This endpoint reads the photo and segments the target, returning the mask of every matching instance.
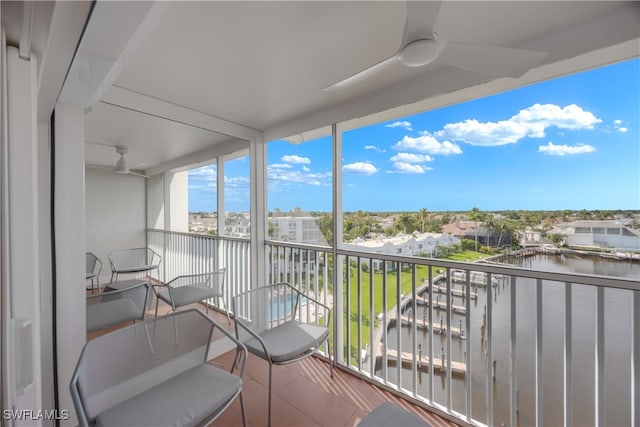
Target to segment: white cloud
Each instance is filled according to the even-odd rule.
[[[304,172],[309,172],[312,170],[309,167],[305,166],[303,166],[302,169]]]
[[[435,133],[437,137],[460,141],[473,145],[482,146],[496,146],[515,143],[525,137],[538,138],[544,137],[546,129],[553,126],[562,129],[576,130],[581,129],[593,129],[594,125],[602,121],[590,112],[574,104],[563,107],[552,104],[536,104],[520,111],[509,119],[495,122],[480,122],[474,119],[469,119],[461,122],[446,124],[443,129]]]
[[[210,165],[206,166],[190,170],[187,174],[191,177],[209,177],[213,176],[215,177],[217,173],[216,170],[217,170],[215,165]]]
[[[389,124],[385,125],[385,127],[392,128],[401,127],[408,131],[412,131],[412,124],[408,121],[396,121],[396,122]]]
[[[422,174],[431,169],[431,168],[424,166],[416,164],[412,164],[404,162],[395,162],[394,165],[395,171],[396,173],[415,174]]]
[[[248,188],[250,184],[250,178],[247,176],[245,176],[229,177],[225,175],[224,178],[225,187],[239,188],[240,187],[246,187]]]
[[[268,180],[277,186],[273,188],[282,188],[282,186],[288,186],[292,184],[302,184],[318,186],[325,186],[331,184],[331,172],[311,173],[304,171],[282,169],[269,167],[268,170]]]
[[[433,157],[426,154],[420,154],[400,152],[389,159],[393,162],[398,162],[409,163],[413,164],[420,163],[430,162],[434,160]]]
[[[378,172],[378,170],[373,164],[365,162],[354,162],[356,163],[347,164],[343,166],[343,171],[356,174],[366,175],[370,175],[374,174]]]
[[[281,161],[285,163],[298,164],[310,164],[311,160],[308,158],[295,155],[286,155],[281,158]]]
[[[623,120],[619,119],[617,119],[613,121],[613,128],[617,131],[622,133],[626,133],[628,131],[628,127],[622,126],[623,122]]]
[[[365,148],[363,149],[367,150],[371,150],[381,153],[383,153],[387,151],[384,149],[382,149],[374,145],[367,145],[363,147]]]
[[[594,147],[590,145],[580,144],[576,146],[560,145],[556,145],[549,141],[547,145],[538,146],[538,152],[544,153],[550,155],[560,156],[587,153],[596,151]]]
[[[285,163],[278,163],[274,164],[268,166],[271,168],[282,169],[289,169],[293,167],[292,165]]]
[[[428,132],[421,132],[420,136],[415,138],[406,135],[402,140],[397,142],[392,148],[399,151],[400,150],[414,151],[422,153],[446,155],[457,154],[463,153],[459,146],[449,141],[440,142],[432,135]]]

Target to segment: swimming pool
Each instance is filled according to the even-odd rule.
[[[290,316],[295,306],[296,300],[292,294],[285,295],[281,295],[277,297],[272,297],[270,303],[270,313],[269,320],[280,319],[284,319]],[[307,299],[301,296],[299,299],[299,305],[301,306],[307,304]]]

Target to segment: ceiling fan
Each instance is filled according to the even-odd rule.
[[[129,167],[126,160],[124,156],[128,153],[128,148],[124,146],[118,145],[115,148],[117,153],[120,154],[120,157],[116,163],[114,171],[119,174],[128,174],[145,178],[149,179],[149,176],[130,170],[143,165],[146,163],[141,163],[132,167]]]
[[[496,77],[519,77],[541,61],[548,54],[544,52],[496,46],[477,45],[453,42],[442,39],[435,30],[442,1],[406,1],[407,17],[405,23],[403,37],[400,47],[392,56],[366,69],[324,88],[325,91],[334,91],[358,84],[375,75],[383,73],[388,69],[399,64],[411,67],[420,67],[425,66],[435,61],[469,71]]]

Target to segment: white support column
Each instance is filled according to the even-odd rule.
[[[37,410],[42,408],[41,392],[42,384],[40,356],[40,338],[39,225],[37,129],[37,65],[34,55],[29,59],[21,59],[17,47],[7,47],[6,52],[6,91],[6,111],[2,144],[3,158],[3,195],[2,199],[3,237],[2,257],[3,277],[3,355],[3,405],[8,405],[12,409]],[[21,419],[15,425],[35,424]]]
[[[86,340],[85,307],[85,221],[84,125],[84,108],[58,103],[55,108],[54,161],[54,213],[56,288],[55,299],[56,303],[58,382],[59,404],[61,409],[74,409],[68,386],[80,352]],[[74,413],[70,420],[61,422],[62,425],[76,425],[77,421]]]
[[[344,338],[343,335],[343,277],[342,270],[343,256],[337,254],[338,245],[342,243],[343,235],[342,202],[342,133],[337,124],[332,124],[332,164],[333,176],[332,201],[333,235],[332,253],[334,265],[333,272],[334,293],[333,298],[334,305],[333,309],[334,317],[334,340],[333,347],[335,364],[341,362],[344,356],[342,343]]]
[[[263,286],[266,278],[266,264],[265,239],[267,228],[267,212],[266,195],[267,191],[266,158],[266,149],[264,141],[260,138],[250,140],[250,177],[251,199],[250,208],[251,242],[250,254],[251,262],[251,270],[249,279],[252,287],[258,287]]]
[[[217,175],[216,192],[216,198],[217,232],[218,236],[224,235],[225,217],[224,213],[225,209],[224,202],[224,156],[217,157],[217,164],[216,171]]]

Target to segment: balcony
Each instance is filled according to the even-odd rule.
[[[411,257],[387,256],[315,246],[278,242],[266,242],[266,283],[286,281],[333,307],[333,354],[341,373],[336,381],[365,381],[394,396],[459,423],[478,425],[554,424],[577,425],[632,425],[639,359],[640,331],[640,294],[638,280],[538,271],[491,263],[467,263]],[[166,272],[170,275],[219,267],[228,267],[227,299],[248,288],[248,240],[151,230],[147,232],[149,247],[164,255]],[[304,380],[319,381],[326,390],[341,389],[321,372],[316,375],[302,373]],[[249,386],[262,389],[263,382],[253,376]],[[320,362],[310,361],[295,369],[312,369]],[[294,397],[289,387],[281,388],[282,397]],[[342,398],[355,399],[350,391]],[[332,425],[316,418],[314,423]],[[250,375],[265,375],[254,370]]]
[[[462,424],[637,424],[640,411],[639,283],[634,280],[530,270],[492,264],[472,264],[361,252],[342,247],[343,182],[342,137],[351,131],[638,57],[640,10],[636,2],[475,2],[1,2],[0,85],[1,228],[1,382],[3,407],[27,411],[72,409],[68,384],[85,339],[84,251],[94,251],[104,262],[111,250],[148,245],[164,256],[159,280],[220,267],[227,267],[227,305],[237,292],[276,281],[287,281],[333,306],[333,355],[341,371],[339,378],[358,378],[384,390],[384,396],[395,396]],[[328,205],[334,219],[334,247],[272,242],[268,237],[268,144],[277,141],[295,144],[331,134],[321,182],[331,188]],[[225,194],[225,163],[240,157],[246,159],[242,198],[247,207],[249,239],[222,236],[196,236],[186,233],[188,185],[186,170],[217,163],[216,211],[221,215],[234,210]],[[339,381],[332,382],[344,398],[357,398]],[[304,410],[296,419],[328,425]],[[371,407],[357,404],[348,417],[357,417]],[[429,57],[406,57],[415,46]],[[76,425],[73,412],[63,425]],[[465,53],[465,44],[478,44]]]

